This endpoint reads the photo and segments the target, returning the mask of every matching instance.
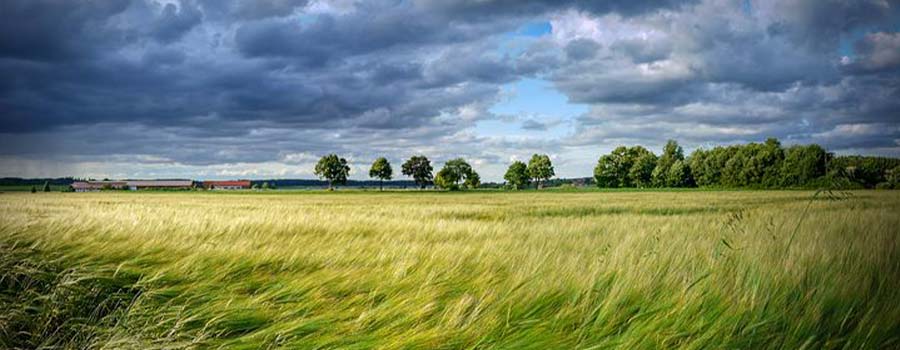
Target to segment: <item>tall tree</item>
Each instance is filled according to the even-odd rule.
[[[683,160],[676,160],[669,169],[666,175],[666,187],[692,187],[694,182],[691,174],[691,170],[688,164]]]
[[[536,182],[538,189],[542,189],[544,181],[548,180],[556,175],[549,156],[545,154],[541,155],[537,154],[533,154],[527,166],[528,175]]]
[[[662,155],[658,158],[656,167],[652,174],[653,185],[657,187],[663,187],[667,185],[667,180],[670,167],[677,161],[684,160],[683,150],[675,140],[668,140],[664,148]]]
[[[780,186],[803,186],[815,179],[824,176],[826,173],[827,152],[820,146],[816,144],[802,146],[798,145],[789,147],[784,152],[785,157],[780,170]]]
[[[380,157],[374,161],[369,172],[369,177],[379,179],[379,189],[383,191],[383,181],[391,179],[393,174],[391,165],[385,157]]]
[[[640,146],[636,146],[629,149],[629,157],[631,157],[631,166],[627,174],[629,185],[642,188],[651,186],[652,182],[652,173],[657,163],[657,156],[645,148]]]
[[[346,159],[339,157],[335,154],[330,154],[320,159],[315,167],[314,173],[321,178],[325,178],[329,183],[329,190],[333,190],[335,184],[345,184],[349,174],[350,168]]]
[[[628,148],[624,146],[620,146],[613,150],[610,154],[602,156],[598,161],[598,163],[594,170],[594,177],[598,187],[630,187],[629,172],[633,165],[632,151]]]
[[[466,186],[472,188],[477,187],[480,183],[480,177],[463,158],[457,158],[447,161],[442,169],[438,173],[435,178],[435,183],[437,186],[445,189],[456,190],[460,189],[459,184],[462,180]]]
[[[431,184],[433,180],[433,176],[432,174],[433,168],[428,158],[424,156],[413,156],[402,165],[402,174],[413,178],[415,183],[420,186],[420,189],[424,189],[427,185]]]
[[[518,161],[514,161],[509,167],[504,176],[504,179],[517,190],[526,186],[527,186],[530,180],[530,176],[527,170],[527,166],[524,162]]]

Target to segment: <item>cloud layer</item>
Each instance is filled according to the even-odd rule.
[[[355,162],[357,179],[375,157],[387,154],[394,163],[419,152],[441,161],[459,156],[470,158],[487,180],[498,180],[508,162],[540,151],[554,156],[560,176],[586,176],[599,154],[619,144],[642,144],[656,149],[670,137],[690,148],[778,137],[788,143],[818,142],[835,151],[900,156],[900,3],[889,1],[605,1],[448,1],[186,0],[174,1],[128,0],[94,1],[15,0],[0,2],[0,163],[4,176],[63,176],[306,177],[318,155],[337,151]],[[514,91],[522,80],[541,80],[587,111],[578,115],[496,112],[496,106],[536,98]],[[522,29],[535,24],[549,24],[546,32],[532,33]]]

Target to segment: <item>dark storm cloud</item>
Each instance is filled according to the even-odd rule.
[[[544,13],[562,8],[570,8],[597,14],[616,13],[628,16],[632,16],[664,9],[677,9],[683,5],[697,2],[693,0],[669,0],[647,1],[621,0],[596,1],[586,0],[469,0],[453,1],[431,0],[417,0],[416,2],[419,6],[451,16],[479,19],[494,17],[499,15],[506,16],[531,16]]]
[[[71,60],[91,54],[96,50],[108,44],[116,45],[122,39],[119,32],[109,30],[106,25],[109,18],[124,11],[128,5],[128,0],[79,2],[71,1],[36,0],[32,1],[3,1],[0,6],[0,57],[40,61],[56,61]]]
[[[320,153],[336,151],[363,158],[381,153],[400,154],[426,152],[444,160],[460,153],[482,161],[508,161],[503,155],[531,152],[627,142],[655,145],[670,137],[692,144],[756,141],[770,136],[849,149],[899,150],[900,36],[897,32],[898,4],[893,1],[750,1],[743,5],[730,1],[542,1],[436,1],[181,0],[177,1],[133,0],[88,1],[12,0],[0,2],[0,157],[97,160],[114,150],[120,157],[203,166],[248,162],[302,163]],[[586,105],[590,111],[564,124],[558,116],[501,116],[491,111],[509,85],[525,78],[546,80],[570,102]],[[513,124],[513,128],[548,134],[535,139],[480,135],[478,124],[486,119]],[[525,24],[551,22],[551,34],[535,37],[516,35]],[[570,135],[559,136],[561,126],[572,127]]]
[[[276,57],[296,59],[308,65],[320,65],[336,60],[377,51],[398,50],[413,48],[418,49],[431,44],[447,44],[468,41],[495,33],[503,26],[481,23],[464,26],[452,26],[449,18],[444,18],[403,3],[385,6],[375,3],[365,3],[356,12],[345,15],[319,15],[309,19],[310,24],[295,20],[273,19],[249,22],[240,26],[235,35],[236,46],[245,55],[251,57]]]
[[[896,26],[897,17],[900,13],[899,3],[894,0],[796,0],[794,1],[760,1],[759,10],[768,12],[772,16],[772,20],[768,27],[768,33],[772,35],[784,35],[789,37],[795,42],[817,50],[831,51],[839,42],[842,34],[849,33],[858,28],[870,29],[886,26]]]
[[[858,74],[888,73],[900,70],[900,33],[890,33],[879,32],[869,34],[858,41],[854,45],[858,58],[847,63],[845,68],[848,72]]]
[[[196,5],[187,1],[181,0],[179,7],[171,3],[165,5],[155,25],[151,35],[157,40],[164,43],[169,43],[179,39],[186,33],[194,27],[200,24],[202,20],[202,13]]]

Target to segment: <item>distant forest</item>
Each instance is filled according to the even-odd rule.
[[[659,156],[641,146],[620,146],[608,154],[601,156],[594,170],[593,177],[575,178],[556,178],[543,182],[544,187],[572,186],[577,187],[595,186],[603,188],[672,188],[685,187],[774,189],[779,188],[867,188],[900,189],[900,158],[868,156],[836,156],[817,144],[783,147],[777,139],[769,139],[764,142],[715,147],[711,149],[700,148],[686,156],[676,141],[670,139]],[[312,179],[267,179],[252,181],[254,187],[275,188],[320,188],[329,186],[329,181]],[[46,183],[55,186],[68,186],[78,179],[72,177],[27,179],[7,177],[0,179],[0,186],[40,186]],[[418,188],[414,180],[396,180],[383,182],[385,188]],[[363,188],[378,187],[381,183],[376,180],[348,180],[344,186]],[[509,184],[490,182],[479,184],[483,188],[507,188]]]

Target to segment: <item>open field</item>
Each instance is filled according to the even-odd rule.
[[[697,192],[347,193],[298,192],[294,193],[3,193],[0,202],[0,348],[58,345],[97,348],[188,348],[201,347],[268,348],[622,348],[900,348],[900,191],[863,191],[830,196],[798,191],[768,192]]]

